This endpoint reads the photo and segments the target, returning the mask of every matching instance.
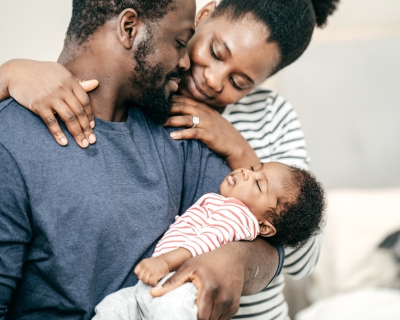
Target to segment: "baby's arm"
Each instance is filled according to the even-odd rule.
[[[143,260],[138,264],[134,270],[140,280],[149,285],[156,286],[160,279],[166,276],[169,272],[177,270],[185,261],[192,257],[190,251],[184,248],[178,248],[168,252],[155,257],[149,258]]]

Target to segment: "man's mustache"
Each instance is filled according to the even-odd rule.
[[[182,79],[184,72],[183,74],[183,70],[179,69],[179,70],[175,72],[171,72],[167,74],[166,78],[167,80],[176,79]]]

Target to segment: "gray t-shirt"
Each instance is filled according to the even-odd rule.
[[[230,170],[222,161],[203,144],[195,140],[175,141],[169,137],[170,130],[147,120],[139,109],[130,109],[127,122],[121,123],[108,122],[97,119],[95,130],[98,142],[86,149],[81,149],[67,132],[69,146],[59,147],[40,118],[21,107],[15,100],[9,99],[0,103],[0,320],[5,316],[10,319],[91,319],[95,305],[107,295],[121,288],[134,285],[138,281],[132,269],[140,260],[151,255],[158,240],[173,222],[176,215],[181,214],[201,196],[208,192],[218,192],[220,183]]]

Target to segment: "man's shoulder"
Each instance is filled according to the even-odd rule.
[[[8,142],[13,143],[19,143],[26,140],[27,144],[29,139],[41,139],[52,138],[42,120],[36,115],[22,106],[14,99],[11,98],[0,102],[0,143],[4,143]]]
[[[0,102],[0,122],[5,123],[7,120],[7,122],[12,121],[23,121],[28,118],[29,119],[37,118],[37,116],[33,113],[29,111],[12,98],[10,98]]]
[[[0,102],[0,112],[10,104],[15,101],[13,98],[8,98],[8,99],[1,101]]]

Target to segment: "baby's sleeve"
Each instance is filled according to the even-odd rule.
[[[259,232],[257,221],[247,208],[232,199],[229,199],[211,213],[202,228],[198,231],[197,235],[191,238],[180,246],[192,252],[192,256],[196,256],[206,252],[212,251],[229,242],[236,241],[246,240],[250,241],[255,239]]]

